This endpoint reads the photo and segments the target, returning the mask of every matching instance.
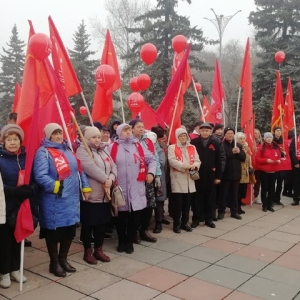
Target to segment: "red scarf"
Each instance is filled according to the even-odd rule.
[[[134,155],[134,158],[138,158],[140,162],[140,168],[137,179],[139,181],[145,181],[146,179],[147,171],[145,157],[143,149],[140,143],[135,143],[135,145],[137,149],[139,155],[137,156]],[[114,142],[111,149],[111,156],[112,160],[116,163],[116,158],[117,154],[118,144],[115,142]]]
[[[296,156],[299,161],[300,159],[300,135],[298,135],[297,140],[297,151]]]
[[[195,160],[195,150],[194,146],[190,145],[186,147],[188,148],[187,149],[189,157],[190,164],[193,164]],[[183,157],[181,148],[176,145],[175,146],[175,155],[177,160],[179,161],[183,161]]]
[[[53,159],[55,167],[59,177],[59,180],[63,180],[70,176],[71,175],[71,171],[69,162],[65,156],[62,152],[54,148],[47,148],[48,151],[51,155]]]
[[[154,144],[149,138],[145,138],[144,141],[147,146],[147,147],[152,154],[154,155],[155,153],[155,149]]]

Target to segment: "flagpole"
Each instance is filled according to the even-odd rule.
[[[74,123],[78,132],[82,142],[88,154],[93,161],[95,161],[92,153],[91,150],[87,144],[87,143],[80,128],[76,119],[73,112],[71,111],[70,113],[72,120]],[[110,190],[106,188],[104,184],[102,184],[104,190],[109,201],[110,199],[111,201]]]
[[[72,151],[73,152],[74,152],[73,149],[71,141],[67,128],[64,117],[63,118],[63,114],[61,108],[61,107],[58,100],[57,96],[54,92],[55,102],[58,109],[59,115],[61,119],[64,131],[66,135],[68,143],[69,143],[69,146]]]
[[[297,131],[296,124],[295,113],[293,113],[294,128],[295,142],[295,151],[297,157]]]
[[[173,128],[175,116],[178,104],[178,101],[182,86],[183,80],[181,80],[178,92],[176,99],[174,110],[171,123],[170,125],[168,139],[167,144],[168,146],[170,142],[171,134]]]
[[[90,111],[88,106],[84,95],[83,92],[80,92],[80,94],[84,103],[84,104],[87,109],[88,116],[90,120],[91,126],[94,126],[93,121],[91,116]]]
[[[23,275],[24,269],[23,271],[24,265],[24,238],[21,242],[21,251],[20,256],[21,254],[20,267],[20,279],[19,290],[22,291],[23,287]]]
[[[123,123],[125,123],[125,117],[123,104],[123,100],[122,96],[121,89],[119,89],[119,96],[121,104],[122,116]]]
[[[199,95],[196,88],[194,78],[192,77],[193,86],[196,94],[200,110],[204,123],[205,121],[205,117],[203,111],[203,110],[199,96]]]
[[[236,136],[238,123],[238,115],[240,103],[241,96],[241,92],[242,88],[240,86],[239,88],[238,97],[237,104],[236,115],[235,130],[235,148],[237,145],[237,140]]]
[[[225,123],[226,125],[225,120],[225,99],[222,99],[222,108],[223,122],[224,128],[226,126]]]

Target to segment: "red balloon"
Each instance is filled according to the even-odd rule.
[[[137,78],[137,82],[139,87],[141,90],[145,90],[149,87],[151,83],[151,79],[150,79],[149,75],[145,74],[140,74]]]
[[[107,90],[112,87],[116,79],[116,75],[115,71],[111,66],[106,64],[101,64],[97,69],[95,75],[96,82],[104,89]]]
[[[134,77],[130,79],[130,81],[129,85],[132,91],[137,92],[141,89],[140,88],[137,81],[138,77]]]
[[[47,58],[51,52],[52,50],[52,43],[50,39],[46,34],[40,33],[34,33],[29,40],[29,44],[28,44],[30,52],[37,60],[43,60]]]
[[[275,53],[275,61],[278,63],[282,63],[285,59],[285,53],[283,51],[279,51]]]
[[[201,84],[197,82],[196,84],[195,82],[195,86],[198,93],[199,92],[202,90],[202,85]]]
[[[172,40],[172,48],[173,48],[175,52],[180,53],[186,49],[187,45],[187,41],[186,37],[185,37],[182,35],[179,35],[175,36]]]
[[[130,94],[127,100],[127,103],[130,110],[135,113],[139,113],[142,109],[144,105],[144,97],[139,93],[135,92],[131,94]]]
[[[79,109],[79,111],[82,116],[87,114],[87,108],[85,106],[81,106]]]
[[[145,62],[146,65],[150,65],[151,64],[156,60],[157,56],[157,50],[156,46],[150,43],[146,43],[148,44],[143,45],[140,51],[140,55],[141,59]]]

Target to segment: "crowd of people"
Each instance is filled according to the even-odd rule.
[[[163,224],[170,224],[165,215],[165,201],[168,200],[168,214],[173,220],[173,231],[179,235],[182,230],[190,232],[202,223],[211,228],[216,228],[215,222],[224,219],[227,207],[230,211],[230,217],[239,220],[245,212],[242,208],[249,186],[253,186],[254,202],[262,205],[262,211],[274,211],[273,205],[281,205],[281,194],[294,198],[292,205],[299,205],[300,193],[300,136],[283,139],[281,127],[274,127],[274,135],[267,131],[262,137],[258,129],[255,129],[254,154],[248,146],[244,132],[235,132],[234,128],[220,124],[205,123],[198,121],[194,124],[192,133],[189,134],[184,126],[175,129],[176,143],[167,146],[167,133],[160,125],[145,129],[143,121],[138,118],[128,123],[113,122],[110,130],[98,122],[94,122],[93,126],[80,126],[81,133],[71,145],[65,140],[62,127],[55,123],[47,124],[44,129],[44,138],[35,155],[30,184],[25,184],[22,178],[25,167],[26,151],[22,144],[24,132],[17,124],[8,124],[1,129],[0,172],[2,182],[0,190],[0,240],[5,242],[0,244],[0,287],[9,288],[12,279],[20,283],[20,245],[14,237],[17,213],[22,202],[29,198],[36,229],[38,221],[40,229],[39,235],[41,239],[45,239],[50,260],[49,271],[58,277],[65,277],[68,272],[76,272],[75,268],[68,262],[68,253],[79,222],[81,227],[80,237],[84,250],[83,259],[86,263],[94,265],[99,261],[110,263],[110,257],[104,253],[103,245],[108,231],[115,226],[118,238],[117,251],[132,254],[134,250],[134,244],[139,244],[143,240],[154,244],[157,240],[153,234],[159,234],[163,229]],[[154,214],[155,224],[152,234],[149,231],[150,221]],[[116,203],[117,197],[121,199],[116,211],[111,203]],[[190,223],[190,211],[193,216]],[[24,275],[23,282],[27,280]]]

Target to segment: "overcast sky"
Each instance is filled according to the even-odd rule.
[[[2,3],[0,13],[1,26],[0,35],[0,47],[4,46],[9,39],[13,25],[16,23],[18,28],[21,39],[27,41],[29,27],[27,22],[28,18],[32,20],[36,32],[43,32],[48,34],[48,23],[47,18],[50,14],[54,21],[64,43],[69,48],[73,48],[73,44],[72,37],[82,19],[86,20],[87,27],[90,32],[90,18],[96,16],[100,19],[105,19],[105,11],[103,7],[104,0],[25,0],[0,0]],[[226,16],[234,15],[238,10],[242,10],[229,23],[225,31],[223,41],[225,42],[233,38],[241,40],[242,43],[246,43],[247,37],[251,35],[251,28],[248,23],[249,12],[255,10],[254,0],[192,0],[192,4],[190,5],[183,1],[179,1],[179,14],[190,17],[191,25],[196,26],[203,29],[204,35],[209,38],[217,39],[218,35],[217,31],[213,24],[204,18],[214,19],[214,15],[210,8],[213,8],[218,15],[222,14]],[[92,50],[99,50],[99,57],[102,50],[94,42]],[[154,4],[157,2],[152,0]],[[2,47],[0,52],[2,54]]]

